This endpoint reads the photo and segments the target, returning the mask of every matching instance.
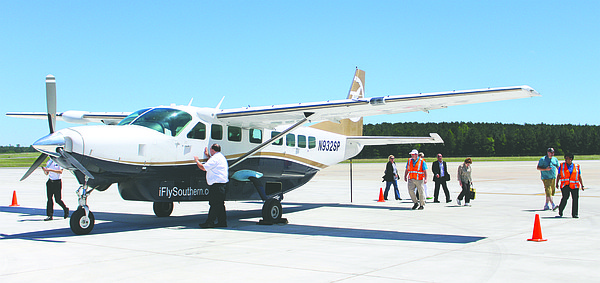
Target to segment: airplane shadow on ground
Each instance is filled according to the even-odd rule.
[[[303,225],[299,224],[273,225],[256,225],[257,223],[246,219],[258,218],[261,214],[261,208],[251,210],[240,210],[228,211],[229,228],[217,228],[225,230],[284,234],[295,235],[318,236],[405,241],[466,244],[484,239],[487,237],[441,234],[434,234],[381,230]],[[153,215],[103,212],[93,212],[97,223],[90,234],[94,235],[133,231],[139,231],[163,228],[170,229],[199,229],[198,224],[205,219],[205,215],[201,216],[195,215],[174,216],[159,218]],[[65,228],[29,232],[14,234],[0,234],[0,239],[21,239],[39,241],[64,242],[56,238],[79,236],[73,233],[69,227],[68,219],[64,220],[57,216],[57,221],[65,221]],[[410,210],[409,208],[327,203],[284,203],[284,216],[297,212],[324,207],[359,208],[394,210]],[[7,213],[17,213],[26,216],[46,216],[46,209],[34,208],[0,206],[0,212]],[[22,221],[36,221],[34,220],[18,220]],[[263,202],[255,202],[259,205]]]

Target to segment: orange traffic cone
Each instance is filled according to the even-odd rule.
[[[16,191],[13,191],[12,204],[9,206],[12,207],[19,206],[19,203],[18,205],[17,200]]]
[[[385,202],[383,194],[383,191],[381,187],[380,190],[379,198],[378,202]]]
[[[531,239],[528,239],[528,241],[537,241],[535,242],[547,241],[547,239],[542,239],[542,233],[541,229],[539,213],[535,215],[535,220],[534,225],[533,234]]]

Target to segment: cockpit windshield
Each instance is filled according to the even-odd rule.
[[[185,111],[167,108],[155,108],[153,109],[142,109],[131,114],[122,120],[118,125],[137,125],[152,129],[164,134],[172,136],[177,136],[180,132],[192,119],[191,115]]]

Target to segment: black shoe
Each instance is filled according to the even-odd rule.
[[[383,199],[387,201],[389,199],[385,198]]]
[[[215,228],[215,225],[212,223],[207,222],[199,224],[200,227],[203,228]]]
[[[417,203],[415,203],[412,208],[412,210],[418,209],[416,208],[420,205]]]
[[[48,217],[43,220],[45,221],[49,221],[53,220],[53,217],[52,216],[48,216]]]
[[[573,215],[572,218],[579,218],[578,215]]]
[[[563,217],[563,212],[559,210],[559,217]]]
[[[214,227],[220,228],[224,228],[228,227],[226,222],[224,223],[217,223]]]
[[[448,203],[453,202],[449,199],[445,201],[447,202],[445,203]]]
[[[423,210],[424,208],[424,206],[420,206],[419,205],[418,210]]]
[[[436,200],[434,200],[433,203],[440,203],[440,201]]]
[[[69,216],[69,208],[66,208],[64,211],[64,219],[68,218]]]

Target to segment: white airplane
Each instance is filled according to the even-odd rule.
[[[32,112],[6,113],[10,117],[49,119],[50,134],[36,141],[32,146],[42,153],[21,179],[27,178],[48,156],[66,169],[71,170],[81,185],[77,191],[79,207],[71,216],[70,227],[75,234],[87,234],[94,228],[94,217],[87,204],[87,199],[93,190],[105,191],[115,182],[123,199],[154,202],[154,213],[159,217],[169,216],[173,210],[173,202],[208,201],[209,190],[204,171],[198,170],[193,156],[203,156],[204,149],[214,143],[220,144],[229,164],[230,179],[226,200],[263,200],[262,219],[268,223],[281,221],[283,195],[305,184],[320,170],[355,156],[367,145],[442,143],[440,136],[432,133],[429,137],[398,137],[362,136],[362,116],[422,111],[445,108],[449,106],[539,96],[535,90],[528,86],[507,87],[408,95],[395,95],[364,98],[365,72],[357,68],[347,99],[320,102],[227,109],[219,109],[222,102],[215,108],[202,108],[190,106],[162,106],[146,108],[132,113],[68,111],[56,114],[56,90],[55,79],[52,75],[46,76],[47,113]],[[100,122],[107,125],[78,126],[55,131],[56,119],[74,123]],[[301,126],[306,123],[315,123],[309,126]]]

